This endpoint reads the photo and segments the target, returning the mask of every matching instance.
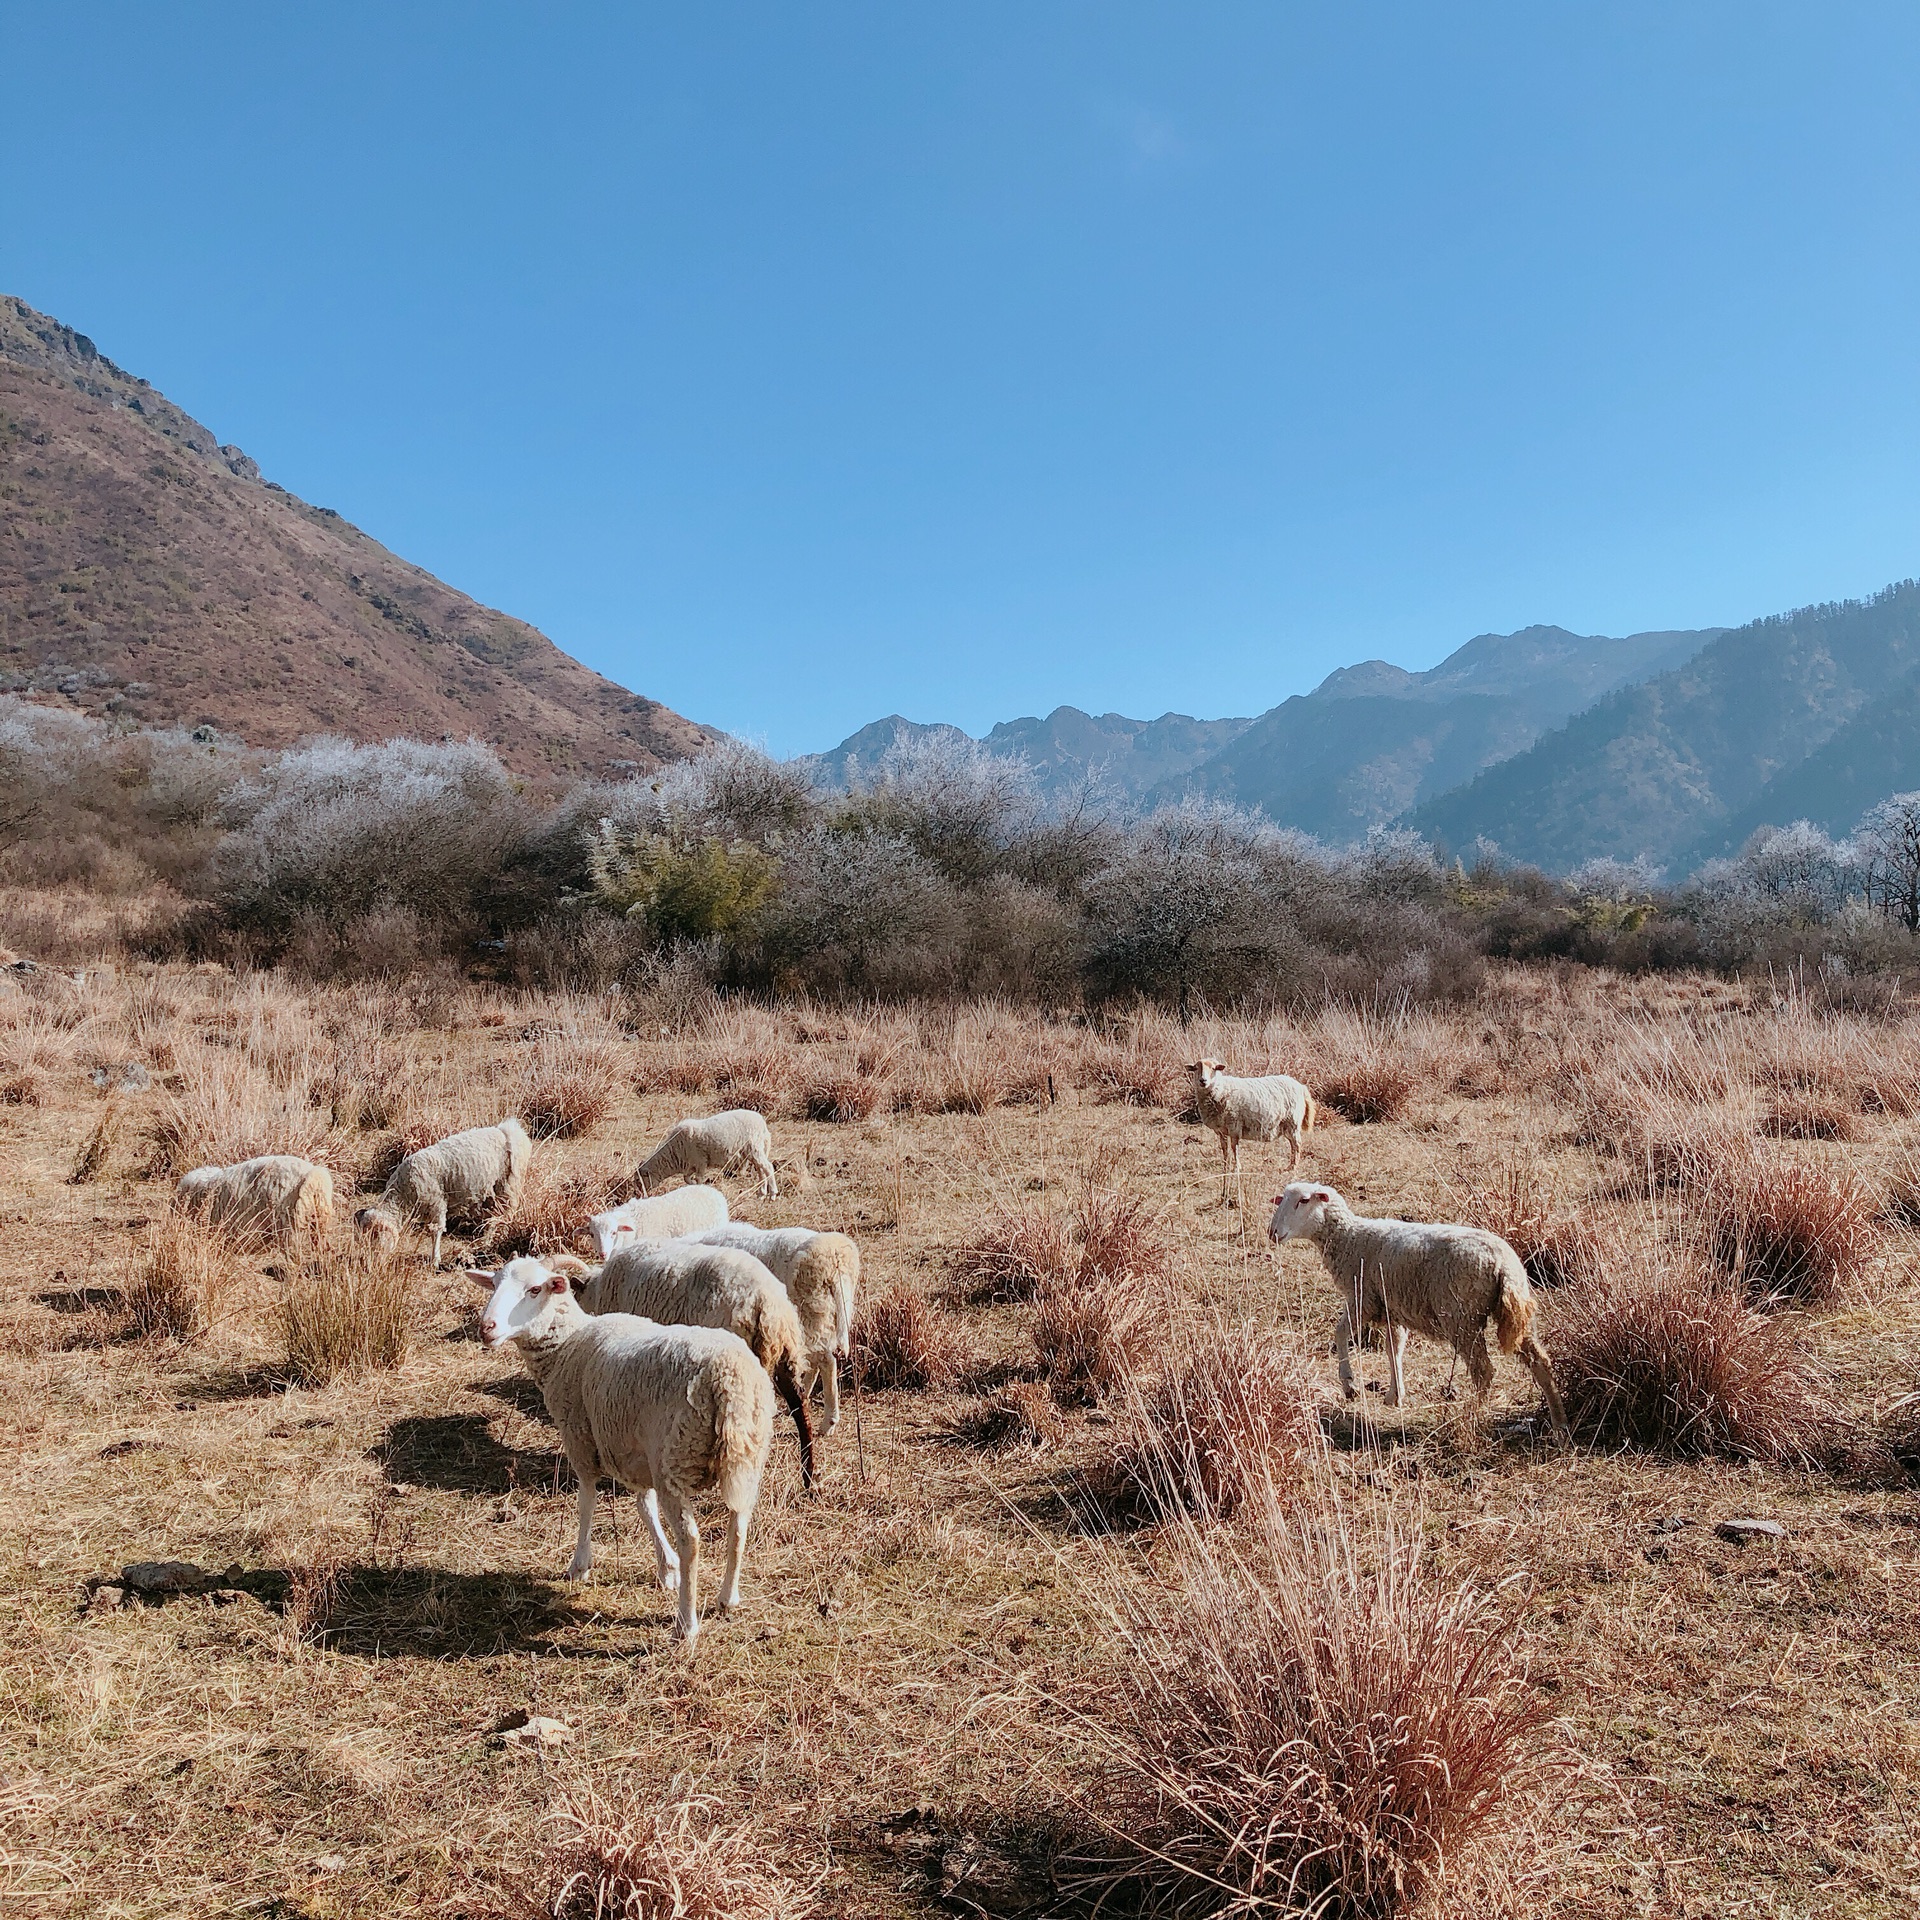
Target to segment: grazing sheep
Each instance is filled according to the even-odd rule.
[[[770,1129],[764,1116],[751,1109],[736,1109],[705,1117],[689,1117],[674,1124],[665,1139],[639,1167],[635,1177],[644,1193],[677,1174],[694,1181],[712,1173],[725,1174],[745,1160],[760,1173],[762,1196],[777,1197],[779,1189],[772,1157]]]
[[[1317,1114],[1312,1094],[1303,1083],[1285,1074],[1243,1078],[1227,1075],[1218,1061],[1203,1058],[1187,1067],[1195,1105],[1202,1121],[1217,1134],[1223,1158],[1223,1180],[1229,1172],[1238,1177],[1240,1143],[1247,1138],[1264,1142],[1285,1136],[1290,1146],[1289,1174],[1295,1169]]]
[[[1506,1241],[1484,1228],[1356,1216],[1339,1194],[1326,1185],[1291,1183],[1277,1199],[1268,1234],[1275,1243],[1295,1238],[1313,1241],[1344,1294],[1336,1335],[1341,1383],[1348,1398],[1357,1397],[1349,1357],[1355,1330],[1378,1324],[1389,1329],[1391,1405],[1404,1403],[1403,1357],[1410,1331],[1445,1342],[1466,1362],[1477,1394],[1486,1395],[1494,1374],[1485,1339],[1485,1323],[1493,1319],[1501,1352],[1518,1354],[1541,1387],[1557,1436],[1565,1443],[1571,1438],[1548,1355],[1531,1330],[1535,1303],[1521,1262]]]
[[[688,1185],[668,1194],[630,1200],[623,1205],[591,1216],[585,1232],[602,1262],[617,1248],[637,1242],[685,1237],[729,1221],[728,1201],[718,1188],[704,1185]]]
[[[495,1202],[509,1210],[518,1203],[531,1155],[531,1144],[519,1120],[510,1117],[493,1126],[469,1129],[408,1154],[393,1171],[379,1200],[355,1213],[354,1223],[361,1231],[397,1239],[404,1225],[413,1224],[434,1234],[433,1265],[437,1271],[449,1218],[476,1218]]]
[[[772,1396],[767,1376],[743,1342],[723,1329],[665,1326],[625,1313],[588,1318],[567,1278],[521,1257],[492,1273],[468,1268],[468,1277],[489,1290],[481,1322],[481,1341],[490,1352],[514,1342],[540,1391],[578,1480],[578,1542],[566,1578],[583,1580],[592,1566],[591,1531],[601,1473],[636,1492],[653,1540],[661,1585],[678,1593],[676,1633],[690,1643],[699,1633],[698,1587],[701,1538],[692,1503],[702,1494],[716,1494],[730,1517],[727,1566],[719,1604],[724,1612],[739,1605],[742,1557],[771,1442]],[[662,1504],[673,1542],[662,1527]]]
[[[175,1204],[182,1212],[240,1232],[287,1238],[301,1231],[321,1240],[331,1231],[334,1199],[332,1179],[328,1169],[294,1155],[257,1156],[228,1166],[207,1166],[188,1171],[175,1186]]]
[[[615,1252],[579,1289],[581,1306],[589,1314],[620,1312],[638,1314],[661,1323],[725,1328],[744,1339],[771,1379],[776,1392],[792,1414],[799,1440],[803,1486],[810,1490],[814,1482],[813,1437],[810,1415],[800,1380],[808,1358],[798,1315],[784,1287],[757,1259],[737,1249],[677,1240],[636,1244]]]
[[[761,1261],[786,1287],[799,1316],[806,1343],[809,1391],[816,1378],[822,1386],[826,1419],[820,1433],[831,1433],[839,1419],[838,1363],[850,1354],[850,1327],[857,1304],[860,1258],[856,1244],[846,1235],[803,1228],[765,1229],[734,1221],[684,1236],[696,1243],[739,1248]]]

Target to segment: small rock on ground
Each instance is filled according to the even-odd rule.
[[[1751,1517],[1738,1517],[1724,1520],[1717,1525],[1716,1532],[1722,1538],[1743,1544],[1755,1539],[1785,1540],[1788,1530],[1780,1523],[1771,1519]]]
[[[531,1747],[558,1747],[574,1739],[575,1730],[567,1724],[551,1718],[522,1710],[511,1714],[494,1728],[489,1738],[495,1745]]]

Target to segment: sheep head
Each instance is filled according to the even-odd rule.
[[[467,1279],[489,1291],[481,1319],[481,1341],[488,1350],[493,1352],[513,1340],[536,1341],[550,1330],[557,1304],[569,1296],[572,1284],[567,1274],[550,1272],[539,1260],[520,1256],[497,1270],[464,1269]]]
[[[1289,1185],[1281,1195],[1275,1197],[1275,1211],[1269,1223],[1269,1238],[1275,1242],[1298,1238],[1316,1239],[1324,1228],[1329,1208],[1343,1203],[1335,1190],[1319,1183],[1296,1182]]]

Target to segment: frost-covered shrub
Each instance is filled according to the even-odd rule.
[[[530,810],[496,756],[480,742],[429,744],[401,739],[367,747],[329,737],[281,753],[228,792],[221,808],[230,830],[215,865],[223,901],[235,922],[270,932],[284,931],[302,917],[338,926],[384,910],[405,910],[429,926],[447,928],[473,920],[526,835]]]

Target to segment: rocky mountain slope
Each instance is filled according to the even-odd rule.
[[[523,774],[647,768],[697,749],[708,730],[582,666],[530,625],[481,605],[393,554],[328,508],[310,506],[261,476],[252,461],[99,353],[89,340],[11,297],[0,297],[0,688],[151,723],[207,724],[267,747],[323,730],[360,738],[478,736]]]

